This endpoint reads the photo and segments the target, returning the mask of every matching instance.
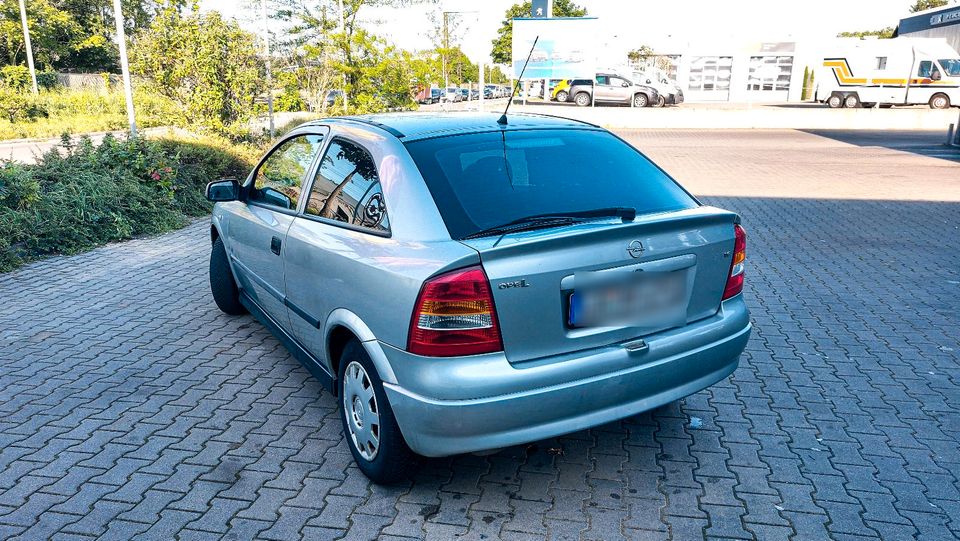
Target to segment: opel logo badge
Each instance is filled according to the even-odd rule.
[[[640,240],[634,240],[628,245],[627,250],[628,254],[634,258],[640,258],[645,250]]]

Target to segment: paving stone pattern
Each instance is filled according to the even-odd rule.
[[[82,255],[46,259],[0,277],[0,539],[181,539],[440,539],[491,540],[586,539],[953,539],[960,535],[960,368],[960,204],[930,202],[778,198],[775,186],[801,180],[804,168],[786,164],[770,180],[771,189],[750,197],[707,197],[707,202],[740,211],[749,234],[747,295],[756,329],[736,374],[712,388],[651,412],[601,427],[484,456],[468,455],[425,461],[412,481],[393,487],[372,486],[355,467],[342,436],[334,399],[252,317],[227,317],[216,310],[205,281],[209,242],[204,221],[164,236],[112,245]],[[714,160],[718,169],[736,168],[718,155],[670,162],[673,173],[706,175],[702,159]],[[903,154],[904,167],[937,158]],[[651,144],[651,154],[668,157],[671,149]],[[850,149],[839,152],[810,160],[836,160]]]

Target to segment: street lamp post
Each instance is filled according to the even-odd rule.
[[[116,29],[124,88],[128,120],[131,137],[137,137],[136,125],[130,73],[126,45],[124,22],[122,13],[121,0],[113,0],[113,5]]]
[[[263,36],[265,56],[267,99],[269,123],[269,130],[271,139],[275,137],[274,111],[273,102],[273,94],[272,73],[268,23],[266,0],[261,0],[261,7],[263,23]]]
[[[25,0],[19,0],[19,6],[25,44],[25,49],[32,85],[32,91],[34,94],[38,94],[38,88],[32,50],[25,4]]]

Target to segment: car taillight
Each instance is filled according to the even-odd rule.
[[[735,224],[735,241],[733,257],[728,277],[723,296],[724,301],[741,293],[744,285],[744,272],[746,245],[746,232],[739,224]]]
[[[477,266],[451,272],[427,280],[422,287],[413,314],[410,326],[407,351],[418,355],[443,357],[469,355],[501,351],[503,347],[489,282],[482,268]]]

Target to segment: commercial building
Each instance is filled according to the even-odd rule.
[[[943,38],[955,50],[960,50],[960,5],[955,4],[942,7],[926,10],[900,20],[897,35],[904,37]]]
[[[805,67],[814,67],[807,59],[802,42],[753,42],[749,43],[711,40],[703,43],[662,43],[657,45],[658,56],[653,61],[666,72],[669,78],[676,80],[688,101],[776,102],[801,100]]]

